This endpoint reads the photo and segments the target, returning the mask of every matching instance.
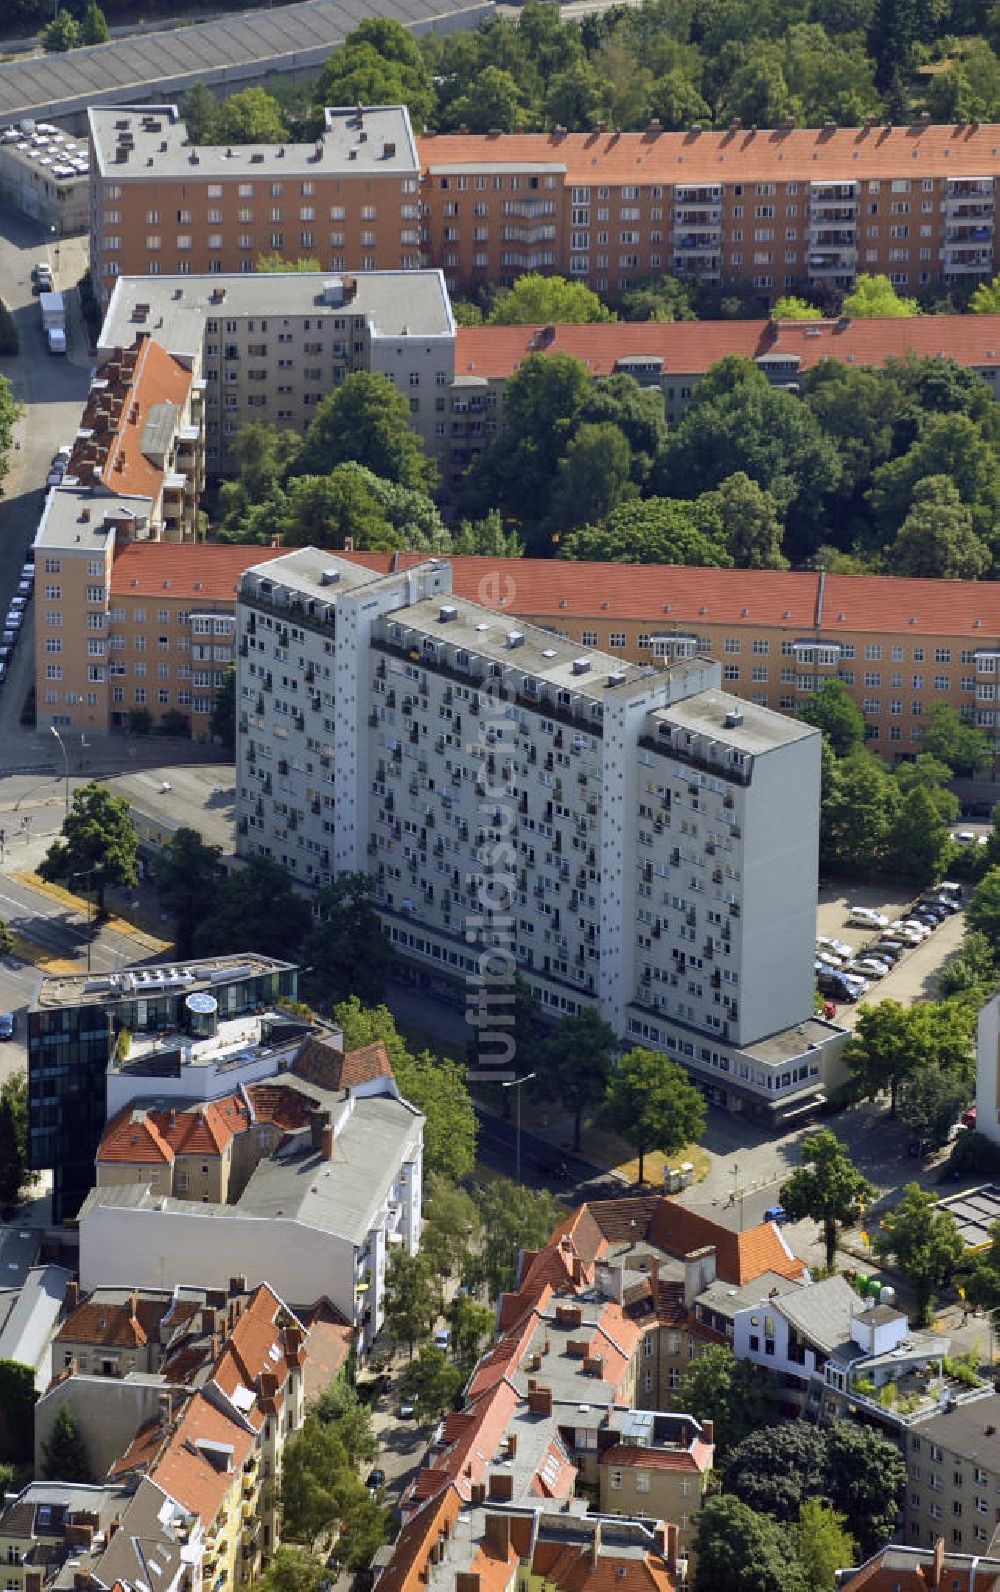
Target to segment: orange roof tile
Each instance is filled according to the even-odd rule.
[[[590,1544],[565,1544],[542,1537],[536,1544],[532,1561],[532,1572],[563,1592],[616,1592],[672,1592],[675,1582],[663,1563],[647,1555],[637,1558],[619,1556],[599,1548],[596,1554],[592,1552]]]
[[[126,1302],[118,1304],[89,1300],[82,1301],[69,1315],[59,1328],[55,1338],[56,1343],[87,1344],[102,1347],[142,1347],[158,1334],[161,1318],[170,1307],[170,1299],[147,1299],[136,1293]]]
[[[130,375],[110,395],[120,398],[115,427],[100,468],[101,480],[108,489],[119,494],[144,496],[156,501],[164,479],[164,470],[142,451],[144,428],[151,411],[158,405],[171,404],[180,412],[186,404],[194,378],[192,372],[179,363],[163,346],[147,334],[142,334],[133,350],[124,351],[122,363]],[[115,367],[114,359],[101,373],[104,381]]]
[[[675,1200],[663,1197],[651,1223],[649,1240],[669,1253],[680,1256],[706,1246],[713,1245],[717,1252],[717,1275],[724,1280],[741,1287],[767,1270],[796,1281],[806,1270],[803,1262],[790,1254],[774,1223],[765,1223],[740,1233],[735,1232],[710,1218],[681,1205]]]
[[[651,1469],[701,1472],[711,1467],[713,1449],[709,1445],[699,1444],[692,1450],[677,1448],[645,1448],[632,1445],[615,1445],[601,1453],[600,1464],[621,1465],[641,1469]]]
[[[238,545],[206,544],[197,545],[157,542],[132,542],[116,550],[111,579],[111,597],[159,598],[210,603],[235,603],[240,577],[246,569],[284,555],[287,550]]]
[[[462,1499],[454,1484],[447,1484],[439,1494],[425,1503],[406,1519],[395,1541],[391,1560],[379,1577],[380,1592],[422,1592],[432,1550],[451,1533],[461,1509]]]
[[[750,359],[773,356],[795,358],[801,371],[810,369],[826,359],[881,369],[892,358],[946,356],[965,366],[1000,367],[1000,316],[932,315],[898,319],[842,319],[811,322],[748,320],[659,323],[648,322],[460,327],[456,335],[455,374],[494,380],[509,378],[531,354],[562,352],[585,361],[593,377],[610,375],[622,361],[642,357],[661,361],[664,374],[701,376],[727,355],[738,355]]]
[[[716,184],[725,182],[855,180],[898,177],[903,171],[915,178],[992,175],[1000,155],[1000,125],[975,123],[964,125],[873,126],[861,128],[743,129],[733,130],[499,134],[430,134],[417,139],[420,164],[430,172],[499,165],[543,165],[565,173],[566,183]]]
[[[262,1377],[275,1378],[279,1390],[283,1387],[290,1369],[300,1363],[300,1352],[305,1333],[301,1325],[266,1283],[256,1288],[224,1344],[214,1370],[213,1381],[230,1399],[239,1385],[259,1391]],[[290,1342],[287,1332],[288,1325],[299,1329]]]
[[[296,1058],[292,1070],[297,1077],[331,1090],[350,1089],[371,1082],[380,1077],[393,1078],[392,1066],[385,1045],[381,1040],[345,1053],[328,1036],[314,1035],[308,1039]]]
[[[298,1090],[277,1083],[258,1083],[247,1086],[246,1092],[251,1104],[255,1120],[260,1123],[270,1122],[285,1132],[291,1132],[307,1127],[315,1105]]]
[[[126,1107],[115,1116],[107,1126],[101,1139],[96,1158],[98,1162],[158,1165],[170,1164],[174,1158],[174,1151],[159,1130],[155,1115],[140,1108]]]
[[[209,1530],[232,1488],[240,1484],[240,1472],[254,1445],[254,1434],[218,1409],[199,1393],[192,1397],[163,1453],[151,1471],[151,1479],[187,1509],[199,1515]],[[199,1441],[209,1444],[220,1444],[232,1450],[229,1470],[217,1470],[198,1446]]]
[[[123,1453],[109,1469],[108,1480],[114,1481],[135,1474],[145,1474],[156,1460],[168,1437],[168,1430],[158,1414],[140,1427],[132,1441]]]
[[[307,1353],[303,1368],[304,1396],[308,1404],[322,1395],[341,1371],[351,1351],[354,1341],[354,1330],[327,1300],[322,1300],[303,1321],[307,1331]]]

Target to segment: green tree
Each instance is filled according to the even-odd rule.
[[[978,286],[972,296],[969,307],[972,312],[978,314],[1000,314],[1000,277],[996,277],[989,283],[983,283]]]
[[[713,1421],[717,1457],[721,1460],[754,1431],[772,1426],[777,1416],[777,1394],[771,1382],[761,1377],[758,1370],[747,1361],[737,1361],[729,1345],[711,1344],[685,1370],[673,1401],[677,1409],[687,1412],[700,1421],[709,1419]]]
[[[534,1065],[539,1075],[542,1091],[548,1099],[565,1103],[572,1110],[574,1121],[574,1149],[580,1151],[584,1115],[599,1105],[604,1096],[617,1047],[615,1031],[602,1020],[594,1007],[584,1007],[576,1014],[561,1018],[540,1048]]]
[[[13,951],[15,947],[15,937],[6,922],[0,919],[0,957],[10,955]]]
[[[363,1571],[369,1568],[375,1554],[391,1536],[391,1515],[389,1509],[362,1490],[354,1495],[341,1527],[340,1534],[327,1561],[328,1568],[352,1571]]]
[[[76,1415],[68,1401],[59,1406],[48,1441],[42,1444],[43,1474],[47,1479],[68,1482],[90,1483],[94,1478],[87,1449]]]
[[[823,319],[823,311],[803,298],[785,294],[777,299],[771,309],[771,319],[775,321],[813,321]]]
[[[562,126],[580,131],[593,129],[600,115],[603,102],[603,84],[595,68],[588,61],[578,60],[553,76],[546,91],[543,108],[545,119],[551,127]]]
[[[431,1174],[424,1183],[424,1207],[421,1231],[421,1250],[436,1277],[444,1280],[456,1277],[463,1279],[468,1275],[473,1251],[477,1249],[481,1238],[481,1222],[476,1202],[468,1192],[439,1174]]]
[[[581,523],[604,521],[612,511],[637,492],[631,480],[632,459],[630,446],[622,431],[614,424],[581,423],[560,462],[550,505],[549,521],[556,532],[568,530]]]
[[[88,0],[79,28],[79,43],[85,46],[102,44],[110,40],[110,32],[105,15],[95,0]]]
[[[984,875],[972,891],[966,907],[966,929],[982,935],[992,949],[1000,948],[1000,867],[992,867]]]
[[[35,1374],[33,1368],[9,1359],[0,1360],[0,1412],[6,1432],[7,1442],[6,1457],[18,1464],[33,1464],[34,1426],[34,1408],[37,1397],[35,1389]]]
[[[922,744],[924,751],[949,766],[955,773],[970,776],[989,766],[992,756],[989,739],[983,732],[964,722],[958,711],[943,702],[933,704],[924,721]]]
[[[541,1249],[548,1241],[564,1210],[548,1191],[531,1189],[499,1177],[476,1193],[483,1233],[482,1247],[478,1259],[482,1278],[494,1298],[513,1287],[516,1277],[518,1258],[522,1250]]]
[[[525,113],[525,100],[521,87],[512,73],[491,63],[485,66],[469,85],[468,91],[454,102],[451,109],[452,116],[473,133],[486,133],[494,128],[504,133],[512,133]]]
[[[852,1163],[846,1149],[829,1129],[824,1129],[803,1139],[801,1146],[801,1163],[781,1189],[781,1202],[792,1219],[811,1217],[823,1226],[828,1268],[833,1266],[836,1250],[838,1226],[855,1222],[873,1195],[872,1187]]]
[[[692,302],[692,289],[689,283],[676,277],[662,276],[632,283],[622,296],[620,307],[623,318],[630,321],[669,322],[696,320],[696,314]]]
[[[0,1087],[0,1211],[7,1220],[20,1203],[26,1191],[37,1179],[37,1175],[28,1169],[28,1089],[26,1072],[21,1070],[10,1075]]]
[[[230,665],[224,670],[222,684],[216,688],[213,703],[211,719],[211,735],[232,753],[235,747],[236,721],[236,665]]]
[[[41,41],[43,50],[47,53],[65,53],[78,47],[80,43],[80,26],[68,10],[60,8],[50,22],[41,31]]]
[[[876,874],[883,868],[902,798],[898,785],[883,761],[860,747],[840,760],[825,764],[821,809],[820,855],[823,867],[856,875]]]
[[[297,959],[311,921],[310,904],[296,892],[285,870],[269,858],[254,855],[243,868],[230,874],[217,887],[208,912],[203,918],[195,936],[195,953],[201,955],[231,952],[236,946],[249,946],[265,955],[288,960]]]
[[[313,927],[306,939],[302,953],[309,967],[307,990],[308,997],[326,1008],[353,995],[366,1005],[378,1005],[384,994],[386,977],[391,956],[372,897],[372,878],[362,873],[342,873],[318,892],[313,905]]]
[[[918,1325],[926,1326],[930,1318],[935,1290],[951,1280],[967,1251],[951,1214],[939,1209],[937,1196],[921,1189],[917,1183],[909,1183],[904,1190],[902,1198],[894,1210],[882,1218],[882,1229],[876,1239],[876,1248],[881,1256],[894,1255],[901,1271],[914,1290]]]
[[[711,490],[731,475],[743,473],[772,495],[779,514],[794,523],[806,552],[816,544],[817,506],[838,483],[841,466],[834,442],[824,436],[812,411],[793,394],[775,388],[752,361],[731,355],[714,366],[696,388],[685,415],[671,434],[652,478],[653,489],[669,496],[676,487],[688,494]]]
[[[955,999],[961,1002],[967,1001],[978,1009],[984,1004],[996,984],[996,958],[990,941],[983,932],[967,928],[960,950],[941,970],[938,976],[938,995],[942,1000]]]
[[[945,1142],[952,1127],[972,1095],[974,1087],[970,1071],[939,1071],[930,1067],[920,1067],[906,1077],[901,1084],[899,1092],[899,1117],[916,1137],[939,1145]]]
[[[320,1592],[324,1582],[328,1577],[324,1561],[301,1548],[280,1546],[274,1554],[258,1583],[263,1592]]]
[[[467,1294],[459,1293],[454,1296],[449,1309],[452,1348],[458,1365],[465,1377],[470,1374],[482,1351],[483,1347],[492,1337],[496,1326],[496,1318],[494,1309],[477,1301]]]
[[[806,1500],[822,1494],[826,1476],[828,1443],[825,1430],[800,1420],[781,1425],[761,1427],[751,1432],[729,1450],[726,1456],[723,1480],[724,1491],[737,1497],[750,1508],[785,1522],[795,1522]]]
[[[455,1405],[464,1381],[464,1374],[459,1366],[449,1364],[444,1350],[432,1344],[423,1344],[415,1358],[411,1360],[400,1377],[400,1391],[402,1398],[412,1401],[419,1421],[434,1421]]]
[[[987,544],[974,532],[972,511],[961,499],[952,481],[947,476],[932,476],[919,481],[913,489],[912,505],[889,551],[893,573],[921,578],[975,580],[986,574],[993,560]]]
[[[272,144],[285,142],[289,135],[280,104],[261,87],[250,87],[223,100],[216,109],[212,126],[213,139],[220,144]]]
[[[781,551],[783,528],[773,493],[763,489],[743,472],[737,472],[723,480],[717,488],[703,496],[701,501],[711,514],[718,519],[732,563],[738,568],[759,569],[786,569],[788,564]]]
[[[172,921],[177,956],[187,957],[192,954],[197,928],[204,915],[206,902],[213,899],[217,888],[225,876],[221,847],[204,842],[199,832],[183,825],[154,858],[150,872],[157,891],[158,904]]]
[[[107,887],[133,888],[138,882],[138,837],[132,823],[127,799],[115,796],[98,780],[74,791],[72,806],[62,825],[61,838],[52,844],[38,868],[39,875],[46,881],[72,883],[77,875],[86,875],[86,890],[96,894],[99,911],[103,912]]]
[[[7,472],[10,452],[13,441],[13,425],[22,411],[14,398],[10,383],[6,377],[0,376],[0,481]]]
[[[505,529],[501,516],[497,510],[490,510],[484,517],[477,521],[462,520],[452,534],[452,551],[456,554],[470,554],[490,556],[497,558],[511,558],[523,556],[524,547],[516,532]]]
[[[918,315],[920,311],[917,300],[900,297],[887,276],[862,273],[857,277],[853,292],[844,297],[843,314],[853,319],[870,318],[906,318]]]
[[[427,1174],[436,1172],[456,1181],[470,1174],[475,1162],[477,1127],[475,1113],[467,1083],[466,1069],[457,1062],[428,1052],[412,1055],[396,1028],[392,1015],[384,1005],[368,1010],[354,997],[337,1006],[334,1013],[344,1032],[346,1049],[357,1049],[380,1039],[385,1045],[401,1095],[424,1114],[424,1167]]]
[[[836,1571],[855,1564],[857,1543],[848,1529],[848,1516],[836,1510],[821,1497],[804,1499],[800,1510],[797,1528],[793,1534],[799,1559],[802,1564],[810,1592],[827,1592],[836,1585]]]
[[[937,811],[947,824],[953,822],[960,814],[960,802],[947,787],[952,777],[952,769],[932,754],[924,752],[911,761],[900,763],[893,772],[904,797],[916,788],[922,788],[929,794]]]
[[[924,414],[917,437],[904,452],[902,444],[896,455],[877,467],[865,497],[871,522],[881,542],[889,541],[906,520],[920,482],[929,477],[948,477],[963,503],[971,509],[973,530],[982,537],[991,537],[1000,499],[998,488],[997,448],[981,422],[967,412]]]
[[[282,1537],[288,1542],[311,1544],[340,1526],[367,1494],[358,1477],[344,1444],[333,1426],[310,1414],[300,1429],[286,1443],[281,1477]]]
[[[669,1155],[697,1139],[705,1128],[705,1103],[700,1091],[691,1083],[683,1067],[658,1053],[638,1047],[622,1056],[610,1079],[600,1118],[606,1126],[623,1137],[638,1153],[637,1183],[642,1185],[645,1153],[654,1149]]]
[[[894,1535],[906,1480],[906,1465],[898,1444],[872,1428],[845,1420],[834,1423],[829,1432],[827,1494],[833,1507],[845,1514],[858,1541],[862,1558],[867,1558]]]
[[[368,17],[346,37],[343,45],[328,58],[314,85],[314,102],[318,107],[399,104],[406,103],[417,131],[422,131],[431,119],[435,103],[435,93],[430,73],[418,43],[410,30],[393,17]]]
[[[350,459],[368,467],[376,475],[417,491],[432,490],[436,482],[436,467],[425,455],[423,441],[412,431],[406,398],[385,375],[355,370],[342,385],[319,401],[294,467],[297,474],[326,473]]]
[[[211,91],[204,82],[198,81],[180,97],[179,107],[181,118],[186,128],[188,139],[192,145],[209,144],[213,142],[212,127],[217,108],[217,102]]]
[[[386,1276],[384,1309],[386,1328],[395,1342],[406,1345],[411,1361],[417,1341],[429,1335],[442,1306],[441,1290],[422,1254],[412,1254],[398,1246],[391,1254]]]
[[[917,785],[904,796],[888,838],[886,865],[889,871],[895,875],[921,885],[929,884],[943,875],[950,846],[948,827],[932,794],[925,786]]]
[[[838,756],[842,757],[863,746],[865,733],[864,716],[854,702],[842,681],[830,678],[824,681],[799,710],[798,716],[805,722],[821,730]]]
[[[888,1090],[891,1111],[894,1115],[901,1081],[924,1068],[960,1072],[968,1066],[970,1023],[968,1012],[957,1002],[924,1002],[908,1007],[894,1000],[884,1000],[873,1006],[863,1005],[843,1055],[860,1098],[875,1098]]]
[[[793,1535],[766,1515],[756,1513],[735,1497],[720,1496],[709,1499],[698,1514],[697,1535],[697,1565],[693,1592],[788,1592],[807,1592],[808,1585],[804,1569],[796,1554]]]
[[[488,320],[488,324],[555,324],[608,321],[615,318],[594,292],[583,284],[560,277],[528,272],[519,276],[511,287],[498,294]]]
[[[347,1453],[350,1463],[355,1466],[373,1462],[379,1451],[378,1439],[375,1433],[371,1407],[361,1400],[353,1383],[340,1375],[328,1386],[316,1401],[312,1411],[319,1420],[334,1428]]]
[[[710,502],[711,494],[705,494],[700,500],[690,501],[653,497],[629,501],[612,510],[603,526],[584,526],[562,538],[558,552],[564,558],[602,562],[669,564],[689,566],[731,567],[733,561],[724,543],[721,524]]]

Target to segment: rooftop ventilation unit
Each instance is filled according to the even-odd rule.
[[[506,638],[506,644],[509,649],[513,649],[524,645],[524,634],[518,631],[512,631],[507,633]]]
[[[572,675],[579,676],[591,671],[591,661],[587,658],[576,658],[572,664]]]
[[[730,729],[740,727],[744,721],[743,709],[739,708],[732,708],[726,712],[725,719],[725,727]]]
[[[443,624],[457,620],[458,612],[456,605],[442,605],[439,610],[439,622]]]
[[[340,582],[341,578],[341,572],[332,568],[327,568],[322,572],[321,579],[321,586],[327,586],[334,585]]]

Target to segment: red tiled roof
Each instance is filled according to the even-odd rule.
[[[647,1448],[630,1445],[615,1445],[601,1453],[600,1460],[601,1465],[622,1466],[643,1469],[690,1471],[701,1472],[711,1467],[713,1450],[711,1446],[698,1443],[690,1450],[682,1448]]]
[[[1000,157],[1000,125],[975,123],[964,125],[871,126],[862,128],[742,129],[733,130],[499,134],[428,134],[416,140],[421,164],[425,170],[502,165],[546,165],[565,174],[567,183],[693,184],[706,185],[726,182],[848,180],[897,177],[904,172],[916,179],[931,177],[972,177],[993,174]]]
[[[272,1395],[279,1404],[289,1370],[301,1364],[305,1334],[297,1320],[266,1283],[256,1288],[225,1341],[215,1366],[213,1380],[227,1398],[231,1398],[239,1386],[248,1387],[261,1394],[261,1379],[265,1377],[275,1381],[276,1388]],[[298,1327],[299,1331],[289,1338],[288,1326]]]
[[[639,1558],[617,1556],[611,1551],[599,1547],[595,1554],[589,1544],[565,1544],[544,1539],[537,1541],[532,1560],[532,1573],[563,1592],[672,1592],[675,1582],[663,1563],[646,1554]]]
[[[287,553],[287,549],[275,549],[240,545],[204,544],[197,545],[159,542],[132,542],[117,550],[111,577],[111,597],[120,599],[124,597],[176,599],[186,601],[235,603],[240,577],[246,569]]]
[[[663,1197],[650,1225],[649,1240],[669,1253],[680,1256],[709,1245],[716,1247],[717,1276],[740,1287],[768,1270],[795,1281],[802,1276],[806,1268],[802,1261],[790,1255],[775,1225],[767,1222],[739,1234],[697,1212],[690,1210],[675,1200]]]
[[[252,1107],[255,1120],[260,1123],[272,1123],[284,1132],[291,1132],[307,1127],[315,1105],[299,1091],[277,1083],[258,1083],[247,1085],[246,1092]]]
[[[371,1082],[380,1077],[393,1078],[392,1066],[385,1046],[381,1040],[345,1053],[327,1037],[313,1035],[308,1039],[296,1058],[292,1070],[296,1076],[330,1090],[349,1089]]]
[[[809,370],[826,358],[881,369],[890,358],[946,356],[967,367],[1000,367],[1000,316],[930,315],[907,318],[840,319],[810,322],[747,320],[660,323],[644,322],[460,327],[456,335],[455,374],[495,380],[509,378],[531,354],[562,352],[583,360],[594,377],[612,374],[624,361],[641,357],[662,361],[663,373],[679,377],[701,375],[729,354],[754,359],[769,355],[796,359],[800,370]]]
[[[461,1510],[462,1499],[456,1486],[446,1483],[441,1492],[421,1506],[406,1519],[394,1544],[392,1557],[378,1579],[381,1592],[420,1592],[426,1580],[431,1551],[450,1535]]]
[[[108,1480],[115,1481],[131,1474],[145,1474],[157,1458],[166,1441],[169,1432],[158,1414],[141,1426],[125,1451],[109,1469]]]
[[[97,1153],[98,1163],[169,1164],[178,1155],[221,1155],[235,1135],[245,1131],[249,1124],[247,1109],[240,1096],[234,1095],[183,1110],[124,1108],[106,1128]]]
[[[307,1353],[303,1368],[304,1397],[307,1404],[320,1397],[339,1374],[351,1351],[354,1341],[354,1330],[325,1298],[303,1319],[307,1332]]]
[[[147,1299],[136,1293],[128,1302],[119,1304],[88,1300],[81,1302],[63,1322],[55,1337],[56,1343],[87,1344],[102,1347],[134,1348],[143,1346],[158,1334],[161,1318],[170,1306],[170,1299]]]
[[[253,1433],[218,1409],[199,1393],[191,1398],[168,1444],[150,1474],[152,1480],[187,1509],[198,1514],[209,1531],[230,1490],[239,1486],[241,1469],[253,1448],[255,1439]],[[232,1447],[232,1470],[219,1472],[198,1447],[199,1440]]]

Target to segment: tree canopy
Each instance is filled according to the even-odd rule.
[[[871,1185],[854,1166],[843,1145],[828,1128],[803,1138],[801,1146],[801,1163],[781,1189],[781,1202],[791,1218],[812,1217],[823,1229],[828,1267],[832,1267],[835,1258],[838,1227],[858,1220],[873,1192]]]
[[[603,1123],[623,1138],[636,1150],[638,1157],[637,1184],[643,1183],[644,1159],[647,1152],[659,1149],[666,1156],[697,1140],[704,1130],[706,1115],[704,1098],[690,1080],[684,1068],[659,1053],[638,1047],[623,1055],[610,1076],[600,1116]]]
[[[138,837],[131,820],[127,798],[114,796],[103,783],[95,781],[74,791],[71,809],[64,819],[60,838],[53,843],[37,870],[44,880],[68,884],[84,893],[96,895],[99,909],[103,910],[106,890],[113,886],[132,889],[138,882]]]

